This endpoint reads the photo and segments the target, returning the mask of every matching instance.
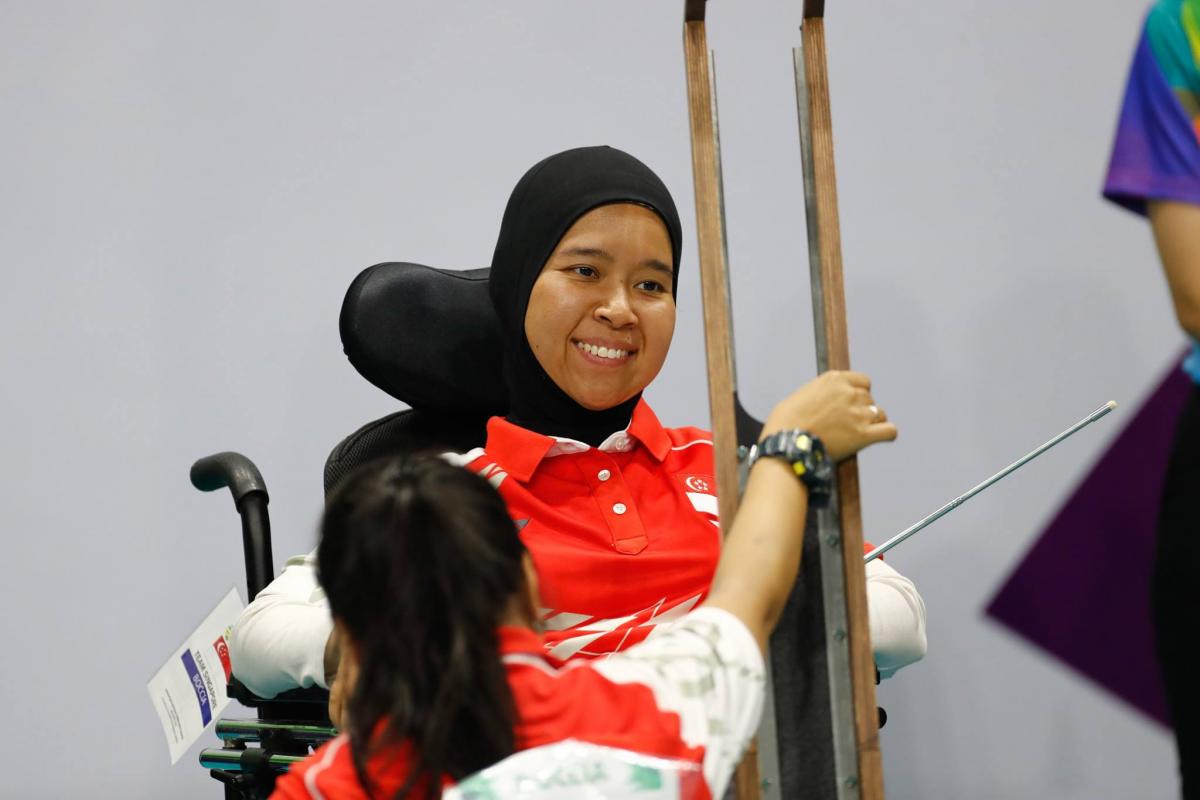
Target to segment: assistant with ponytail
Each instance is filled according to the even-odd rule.
[[[345,706],[346,728],[356,773],[368,792],[401,798],[439,797],[443,779],[457,780],[514,752],[513,702],[498,651],[496,628],[522,584],[524,549],[501,499],[482,478],[435,458],[390,461],[358,472],[331,498],[324,515],[318,557],[319,578],[354,664],[356,677]],[[367,764],[373,754],[403,744],[410,747],[412,770],[397,790],[374,785]]]

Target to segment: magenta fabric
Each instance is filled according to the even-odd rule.
[[[1160,384],[1133,415],[1116,439],[1070,496],[988,606],[986,614],[1164,726],[1169,726],[1166,703],[1154,649],[1149,589],[1160,497],[1177,420],[1192,385],[1187,375],[1174,363]]]

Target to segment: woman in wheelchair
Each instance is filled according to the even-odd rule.
[[[503,373],[509,396],[508,414],[489,420],[485,445],[455,458],[497,487],[540,576],[541,615],[548,655],[562,659],[613,654],[645,640],[658,624],[676,619],[700,605],[709,590],[720,551],[711,436],[698,428],[664,428],[641,395],[664,363],[673,337],[682,233],[673,199],[658,177],[637,159],[611,147],[589,147],[555,154],[531,168],[515,187],[504,213],[488,284],[503,346]],[[295,686],[328,685],[336,674],[339,657],[327,604],[315,581],[312,555],[296,560],[245,611],[231,639],[235,674],[256,693],[268,697]],[[866,567],[872,638],[878,667],[884,677],[925,655],[925,608],[913,584],[879,559]],[[887,419],[870,402],[869,385],[849,387],[845,377],[821,377],[813,385],[855,393],[867,425]]]
[[[442,459],[418,456],[374,462],[353,474],[333,493],[323,518],[317,568],[343,647],[341,685],[347,696],[343,732],[277,781],[275,798],[440,797],[443,788],[520,751],[569,739],[675,760],[699,768],[704,784],[693,797],[720,797],[759,721],[763,702],[765,646],[798,573],[808,491],[785,460],[764,458],[752,468],[744,503],[727,540],[706,601],[648,639],[603,659],[565,664],[547,651],[541,627],[540,572],[515,530],[504,501],[484,479]],[[868,420],[864,375],[838,372],[814,381],[778,405],[763,433],[801,429],[823,439],[832,458],[843,457],[872,442],[895,438],[894,425]]]

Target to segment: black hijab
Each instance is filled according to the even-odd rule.
[[[528,170],[515,187],[506,206],[491,268],[489,293],[501,324],[504,349],[504,374],[510,400],[508,419],[516,424],[539,433],[575,439],[597,447],[611,433],[627,427],[641,393],[615,407],[597,412],[580,406],[547,375],[532,352],[523,329],[532,286],[563,235],[583,215],[599,206],[627,201],[651,208],[664,222],[672,243],[673,294],[677,291],[682,233],[677,211],[666,186],[646,165],[624,152],[610,147],[587,147],[565,151],[546,158]]]

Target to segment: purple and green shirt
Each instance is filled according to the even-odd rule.
[[[1149,12],[1130,72],[1103,194],[1108,199],[1136,213],[1145,215],[1147,200],[1167,200],[1200,205],[1200,0],[1158,0]],[[1200,342],[1193,342],[1193,350],[1183,368],[1200,384]]]

